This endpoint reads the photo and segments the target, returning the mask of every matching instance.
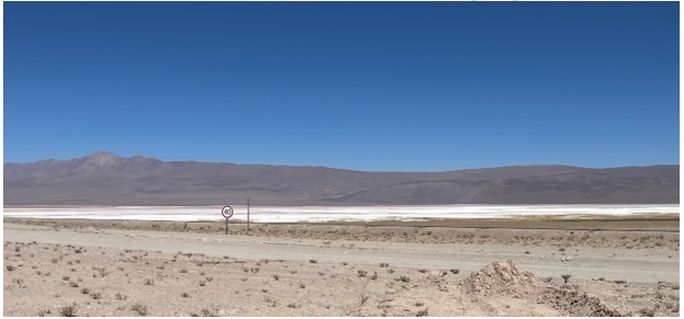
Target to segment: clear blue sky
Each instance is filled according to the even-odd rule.
[[[224,161],[239,163],[314,165],[367,170],[441,170],[523,164],[565,164],[592,167],[678,163],[678,89],[678,3],[459,3],[89,3],[5,3],[5,150],[5,162],[24,162],[50,158],[73,158],[104,149],[125,156],[140,154],[166,160]]]

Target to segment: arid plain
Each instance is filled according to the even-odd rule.
[[[672,215],[655,218],[644,216],[625,218],[558,220],[532,218],[503,220],[437,220],[405,223],[397,222],[306,224],[252,224],[249,233],[244,224],[232,225],[230,235],[225,235],[223,222],[173,222],[4,219],[4,314],[10,316],[137,316],[229,316],[234,315],[339,316],[476,316],[480,315],[583,316],[625,315],[630,316],[677,316],[679,312],[679,218]]]

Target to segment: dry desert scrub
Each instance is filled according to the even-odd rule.
[[[149,310],[147,306],[139,302],[137,302],[130,307],[130,309],[136,313],[141,316],[145,316],[148,314]]]
[[[75,305],[69,305],[59,308],[59,314],[64,317],[72,317],[76,316],[77,310]]]

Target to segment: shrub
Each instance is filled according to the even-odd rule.
[[[571,276],[570,274],[563,274],[562,276],[561,274],[561,278],[565,281],[563,282],[567,284],[569,279],[572,277]]]
[[[201,311],[202,316],[209,317],[217,317],[219,316],[219,312],[218,308],[214,307],[210,309],[204,308]]]
[[[316,264],[318,261],[315,259],[309,259],[309,262],[313,264]]]
[[[190,296],[190,294],[186,292],[182,292],[181,295],[181,297],[185,298],[189,298]]]
[[[134,304],[130,307],[130,309],[138,314],[138,315],[142,316],[146,316],[148,313],[148,308],[147,306],[139,302]]]
[[[377,272],[374,271],[370,277],[368,277],[372,280],[376,280],[378,276]]]
[[[402,281],[400,282],[406,283],[410,282],[410,278],[407,276],[401,275],[403,276],[401,276],[397,279],[395,280],[400,281]]]
[[[74,305],[70,305],[62,307],[59,310],[60,315],[66,317],[72,317],[76,316],[77,309],[76,308]]]

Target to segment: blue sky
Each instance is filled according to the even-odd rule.
[[[141,154],[161,159],[328,166],[364,170],[439,170],[510,165],[561,164],[596,167],[678,163],[678,86],[678,3],[442,3],[5,3],[5,41],[4,162],[24,162],[50,158],[73,158],[104,149],[125,156]]]

